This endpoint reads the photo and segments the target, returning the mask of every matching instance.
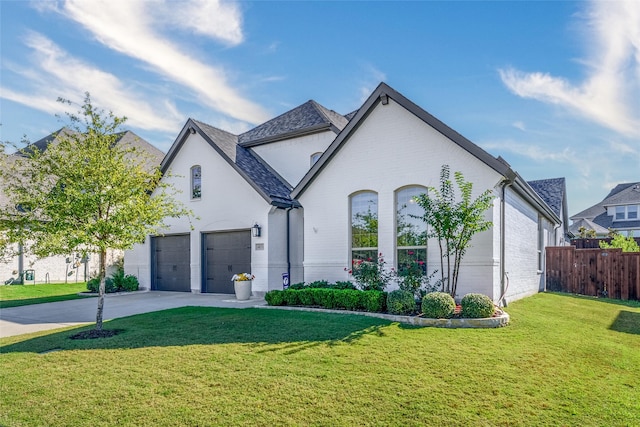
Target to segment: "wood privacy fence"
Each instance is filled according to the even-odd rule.
[[[621,249],[577,249],[573,246],[546,247],[546,288],[550,291],[557,291],[626,300],[640,300],[640,253],[623,253]]]

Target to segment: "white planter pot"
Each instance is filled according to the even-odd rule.
[[[252,281],[234,281],[234,289],[237,300],[246,300],[250,299],[252,286]]]

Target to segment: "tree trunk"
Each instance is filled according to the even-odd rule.
[[[103,318],[103,311],[105,290],[106,270],[106,250],[101,249],[99,255],[99,293],[97,310],[96,317],[96,330],[102,330]]]

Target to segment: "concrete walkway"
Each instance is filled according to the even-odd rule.
[[[97,298],[87,298],[74,300],[0,309],[0,338],[40,331],[95,322],[97,306]],[[265,299],[254,297],[246,301],[237,301],[234,295],[224,294],[199,294],[180,292],[141,291],[135,293],[105,296],[103,320],[108,320],[121,317],[185,306],[197,306],[239,308],[247,308],[265,304]]]

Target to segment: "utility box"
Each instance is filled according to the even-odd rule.
[[[24,282],[32,282],[34,285],[35,283],[35,270],[31,269],[29,269],[24,271]]]

